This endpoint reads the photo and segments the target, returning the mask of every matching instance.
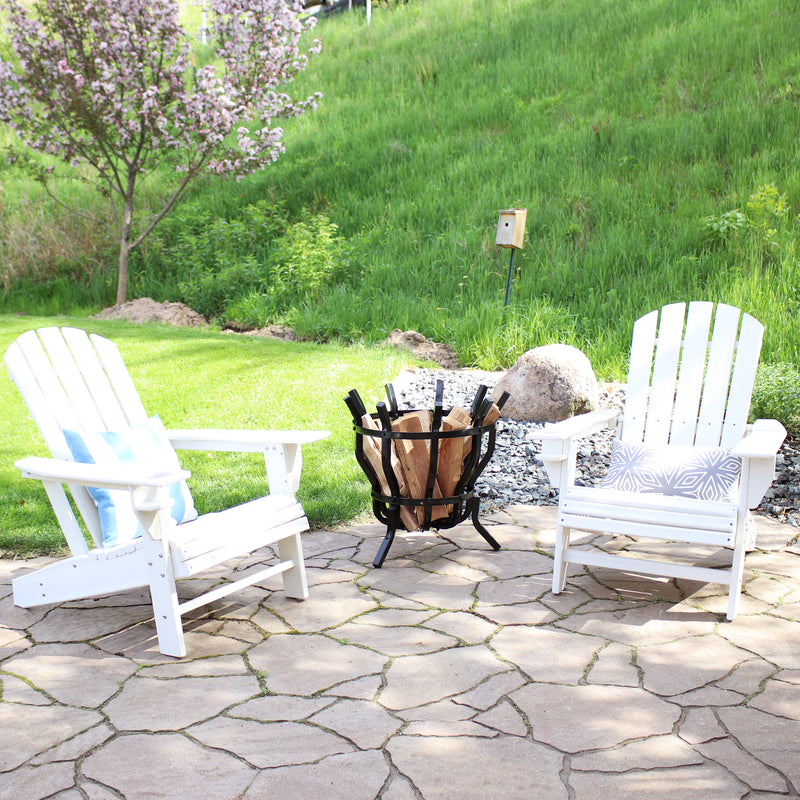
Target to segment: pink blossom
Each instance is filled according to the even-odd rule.
[[[283,90],[306,65],[308,57],[319,52],[320,44],[316,39],[305,54],[300,51],[300,37],[314,26],[315,19],[302,20],[300,0],[211,0],[210,30],[219,70],[210,64],[190,71],[191,36],[179,25],[177,1],[169,0],[0,0],[8,20],[8,43],[15,61],[0,61],[0,121],[14,129],[24,144],[74,166],[90,165],[102,190],[117,195],[125,207],[124,220],[132,219],[137,181],[180,153],[175,169],[177,185],[154,220],[135,237],[129,227],[121,232],[119,299],[124,293],[123,266],[127,270],[127,248],[136,246],[171,208],[190,180],[203,172],[239,177],[264,168],[280,156],[282,131],[273,120],[300,116],[316,106],[319,93],[297,101]]]

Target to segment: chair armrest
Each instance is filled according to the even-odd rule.
[[[576,447],[572,441],[607,428],[615,428],[620,414],[616,409],[603,409],[569,418],[560,422],[547,425],[542,429],[529,433],[529,438],[542,441],[542,447],[538,458],[542,463],[554,488],[562,488],[571,484],[574,477],[576,454]]]
[[[742,490],[743,500],[747,508],[755,508],[761,501],[775,476],[776,455],[786,435],[785,429],[777,420],[757,420],[749,429],[749,431],[741,441],[731,449],[731,454],[742,458]]]
[[[120,489],[140,487],[160,488],[190,477],[191,473],[185,470],[174,470],[170,472],[146,473],[129,466],[111,467],[107,465],[89,464],[43,457],[28,457],[15,462],[15,466],[21,471],[23,477],[53,482],[110,489]]]
[[[743,458],[770,458],[776,455],[786,437],[786,430],[781,423],[773,419],[759,419],[754,422],[750,430],[741,441],[730,450],[732,455]]]
[[[206,430],[167,430],[167,436],[176,449],[242,452],[263,452],[269,447],[277,445],[303,445],[324,439],[330,436],[329,431],[292,431],[216,429]]]
[[[572,417],[562,421],[545,425],[542,429],[530,433],[529,438],[537,440],[567,440],[591,434],[608,427],[614,428],[620,413],[617,409],[603,409]]]
[[[168,430],[167,435],[175,448],[180,449],[262,453],[264,456],[270,493],[293,494],[298,490],[302,465],[301,445],[311,443],[328,437],[330,433],[326,431],[302,431],[238,430],[213,429],[209,430]]]

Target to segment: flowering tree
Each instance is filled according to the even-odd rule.
[[[203,172],[240,177],[266,167],[283,152],[281,127],[272,127],[273,119],[299,116],[314,106],[319,94],[297,101],[280,90],[306,67],[307,56],[320,50],[318,40],[303,54],[299,40],[315,21],[301,22],[299,0],[211,0],[211,34],[216,47],[214,63],[193,70],[189,39],[178,20],[178,3],[173,0],[0,0],[8,15],[8,36],[13,57],[0,63],[0,120],[15,129],[24,146],[63,160],[113,200],[120,240],[117,304],[126,300],[129,254],[172,209],[191,181]],[[135,201],[142,178],[166,165],[175,172],[161,209],[148,219],[138,221]],[[51,169],[41,168],[38,177],[45,181]]]

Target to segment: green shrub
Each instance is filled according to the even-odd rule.
[[[750,411],[750,420],[761,418],[773,418],[779,420],[791,434],[800,434],[800,371],[791,364],[783,363],[763,364],[758,368]]]

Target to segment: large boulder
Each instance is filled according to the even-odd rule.
[[[527,420],[543,422],[555,422],[596,409],[599,401],[599,392],[596,378],[588,358],[579,349],[563,344],[553,344],[532,349],[523,354],[498,382],[493,395],[498,396],[505,390],[511,395],[503,409],[503,415],[516,420]]]

